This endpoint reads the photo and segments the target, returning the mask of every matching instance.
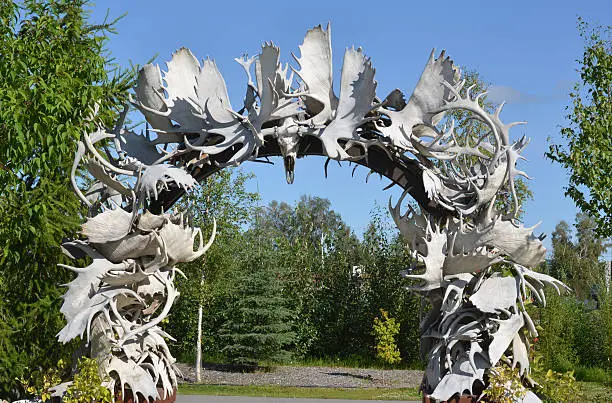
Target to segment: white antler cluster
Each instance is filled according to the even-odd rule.
[[[420,281],[410,289],[430,298],[432,309],[421,325],[422,350],[429,360],[422,387],[432,398],[442,401],[449,400],[455,393],[472,392],[476,389],[484,387],[486,371],[499,363],[503,356],[513,368],[518,366],[520,373],[529,379],[528,342],[527,335],[538,336],[535,326],[524,306],[524,301],[534,295],[541,303],[545,303],[543,288],[546,282],[559,291],[568,287],[550,276],[532,271],[526,267],[535,267],[544,260],[545,250],[540,239],[533,235],[533,228],[526,228],[489,211],[466,217],[440,219],[425,213],[418,213],[413,209],[403,216],[399,210],[405,193],[397,204],[389,210],[416,258],[411,268],[402,273],[405,278]],[[496,266],[508,269],[504,275]],[[424,272],[416,275],[422,264]],[[535,399],[535,395],[529,394],[530,399]]]
[[[200,229],[189,226],[180,212],[153,214],[143,209],[162,190],[171,186],[189,189],[198,183],[183,169],[158,162],[163,157],[147,138],[128,132],[108,133],[101,130],[92,134],[85,134],[79,143],[72,171],[72,182],[77,193],[89,208],[90,216],[82,226],[83,238],[64,243],[63,250],[70,258],[79,259],[88,256],[93,260],[87,267],[62,266],[77,273],[77,277],[69,283],[61,310],[68,323],[57,336],[63,344],[78,336],[84,337],[92,356],[97,358],[104,374],[110,376],[109,388],[121,390],[125,397],[125,384],[129,386],[135,398],[155,399],[161,396],[165,398],[173,393],[177,386],[175,362],[164,339],[173,339],[158,326],[168,314],[174,301],[178,295],[173,282],[176,273],[181,273],[175,266],[182,262],[190,262],[202,256],[213,243],[216,227],[213,219],[212,235],[205,245]],[[98,150],[98,144],[105,138],[114,138],[119,157],[104,158]],[[92,186],[84,192],[77,186],[76,174],[81,163],[94,180]]]

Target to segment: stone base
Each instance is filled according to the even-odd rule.
[[[433,399],[431,399],[427,396],[423,396],[423,398],[422,402],[425,403],[476,403],[477,401],[477,396],[471,395],[464,395],[460,396],[455,396],[448,400],[443,402],[437,401]]]
[[[125,391],[125,396],[121,398],[117,394],[115,397],[115,403],[135,403],[134,397],[131,390],[127,389]],[[176,389],[174,389],[172,394],[169,395],[166,399],[160,398],[153,401],[153,403],[174,403],[176,399]],[[158,388],[158,392],[159,396],[164,396],[164,388]],[[139,398],[139,402],[147,402],[142,400],[144,399]]]

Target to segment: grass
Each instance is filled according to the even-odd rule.
[[[421,396],[416,388],[400,388],[396,389],[374,388],[329,388],[274,386],[275,385],[256,386],[212,385],[192,384],[187,385],[179,385],[178,394],[194,395],[239,396],[302,398],[339,399],[364,400],[421,400]]]
[[[610,402],[612,399],[612,387],[607,386],[601,383],[593,382],[577,382],[579,388],[583,395],[585,402]]]
[[[578,367],[575,371],[575,376],[578,381],[605,383],[612,387],[612,370],[602,368],[594,367]]]
[[[273,385],[257,386],[217,385],[192,384],[181,384],[177,393],[188,395],[240,396],[271,397],[298,398],[340,399],[355,400],[421,400],[421,396],[416,388],[399,388],[395,389],[379,388],[333,388],[277,386]],[[612,388],[603,384],[595,382],[577,382],[584,402],[607,402],[612,396]]]
[[[420,363],[408,363],[402,362],[392,365],[386,364],[378,360],[373,359],[369,357],[356,356],[342,357],[335,357],[303,358],[282,363],[271,363],[272,366],[280,366],[287,365],[294,366],[317,367],[335,367],[358,368],[383,369],[399,369],[403,370],[410,369],[414,369],[423,370],[424,366]]]

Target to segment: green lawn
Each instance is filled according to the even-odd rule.
[[[612,387],[606,385],[602,383],[590,382],[577,382],[581,392],[584,394],[584,402],[612,402]]]
[[[421,400],[421,396],[416,388],[333,388],[311,387],[294,387],[269,385],[259,386],[212,385],[196,384],[181,384],[178,391],[179,394],[196,395],[239,396],[302,398],[343,399],[368,400]],[[585,402],[611,402],[612,388],[596,382],[577,382],[582,393]]]
[[[375,388],[333,388],[301,387],[275,386],[271,385],[261,386],[206,385],[183,384],[179,386],[178,394],[208,395],[227,396],[249,396],[270,397],[303,398],[344,399],[367,400],[421,400],[421,396],[416,388],[399,388],[395,389]]]

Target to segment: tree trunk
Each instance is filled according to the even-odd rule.
[[[203,307],[200,302],[198,309],[198,327],[196,347],[196,360],[195,364],[196,372],[196,380],[199,384],[201,382],[201,378],[202,356],[201,352],[202,348],[202,325]]]
[[[197,331],[196,352],[196,360],[195,364],[196,374],[196,382],[201,383],[202,354],[202,324],[203,312],[202,289],[205,283],[205,277],[206,255],[202,260],[202,268],[200,282],[200,299],[198,309],[198,327]],[[209,211],[208,207],[210,203],[210,194],[206,194],[206,201],[205,216],[208,217],[209,215]],[[204,184],[205,187],[208,188],[208,178],[206,178]]]

